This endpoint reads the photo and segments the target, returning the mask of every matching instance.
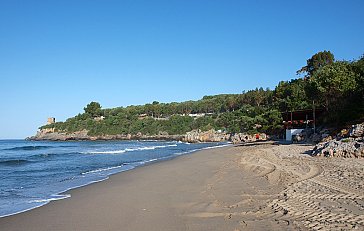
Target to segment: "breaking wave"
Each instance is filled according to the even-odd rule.
[[[174,147],[178,145],[176,144],[172,144],[170,145],[151,146],[143,147],[131,148],[127,148],[119,150],[101,151],[95,151],[83,152],[86,154],[119,154],[127,152],[138,151],[151,150],[163,148],[170,147]]]

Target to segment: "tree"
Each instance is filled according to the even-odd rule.
[[[272,109],[263,114],[263,117],[266,119],[267,123],[263,125],[262,131],[272,134],[276,133],[276,134],[283,129],[282,121],[283,121],[281,113],[278,110]]]
[[[312,90],[317,93],[315,98],[318,100],[323,100],[323,103],[327,111],[334,110],[340,106],[337,102],[346,97],[353,91],[355,91],[357,84],[356,80],[357,78],[356,73],[352,69],[349,62],[340,61],[324,67],[313,74],[313,76],[308,80]]]
[[[159,118],[161,114],[161,104],[157,101],[153,101],[152,103],[152,107],[153,115],[154,117],[158,117]]]
[[[318,70],[322,67],[334,63],[334,56],[330,51],[326,51],[326,50],[322,52],[319,52],[314,55],[309,59],[307,61],[307,65],[298,70],[297,73],[298,74],[306,73],[306,77],[310,77]]]
[[[92,102],[88,104],[84,109],[85,113],[91,116],[92,117],[98,117],[102,115],[101,105],[97,102]]]
[[[357,74],[357,78],[356,80],[358,84],[358,88],[357,91],[362,98],[363,101],[364,99],[364,63],[364,53],[360,58],[359,60],[353,62],[352,65],[353,71]]]
[[[307,83],[307,81],[302,79],[292,79],[292,80],[288,82],[284,81],[281,81],[276,87],[274,91],[274,99],[275,103],[281,111],[291,111],[301,109],[305,109],[309,107],[308,98],[306,93],[305,90]]]
[[[236,99],[231,96],[232,97],[227,97],[226,102],[227,105],[226,106],[227,110],[230,111],[234,111],[236,107],[237,101],[236,103]]]

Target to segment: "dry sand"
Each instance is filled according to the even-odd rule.
[[[268,142],[206,150],[193,154],[180,157],[173,160],[153,164],[115,175],[108,180],[71,191],[72,198],[53,202],[45,206],[20,214],[0,219],[0,230],[38,230],[129,230],[133,231],[144,230],[230,230],[364,230],[364,159],[347,159],[310,157],[306,154],[313,147],[304,145],[276,145]]]

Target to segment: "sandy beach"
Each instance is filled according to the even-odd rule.
[[[0,230],[12,231],[17,230],[39,231],[44,230],[159,230],[307,230],[364,230],[364,159],[346,159],[315,157],[307,155],[312,146],[306,145],[279,145],[272,142],[265,143],[256,143],[206,150],[176,158],[172,160],[152,164],[111,176],[108,180],[70,191],[71,198],[52,202],[47,205],[30,211],[0,219]]]

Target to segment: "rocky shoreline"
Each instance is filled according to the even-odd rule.
[[[312,152],[313,156],[338,157],[351,158],[364,158],[364,123],[353,125],[351,129],[344,129],[338,133],[334,136],[329,136],[325,137],[322,141],[315,146]]]
[[[36,135],[31,137],[28,137],[27,140],[40,141],[48,140],[49,141],[81,141],[112,140],[170,140],[187,142],[191,143],[208,142],[231,142],[235,144],[243,142],[250,142],[260,140],[267,140],[268,136],[264,133],[252,134],[240,133],[232,134],[219,131],[216,131],[213,129],[207,131],[195,130],[186,133],[182,135],[170,135],[165,133],[161,133],[157,135],[147,135],[139,133],[137,134],[126,134],[108,135],[92,136],[88,135],[88,131],[84,130],[71,133],[58,132],[48,129],[43,129],[38,131]]]
[[[36,141],[46,141],[44,140],[53,141],[85,141],[89,140],[90,141],[103,140],[107,141],[108,140],[174,140],[178,141],[182,140],[183,136],[179,135],[167,135],[163,134],[157,135],[149,135],[137,134],[133,135],[131,134],[123,135],[125,134],[110,135],[106,135],[92,136],[88,135],[88,130],[79,131],[71,133],[59,132],[52,132],[41,130],[40,129],[35,136],[29,137],[26,139]]]

